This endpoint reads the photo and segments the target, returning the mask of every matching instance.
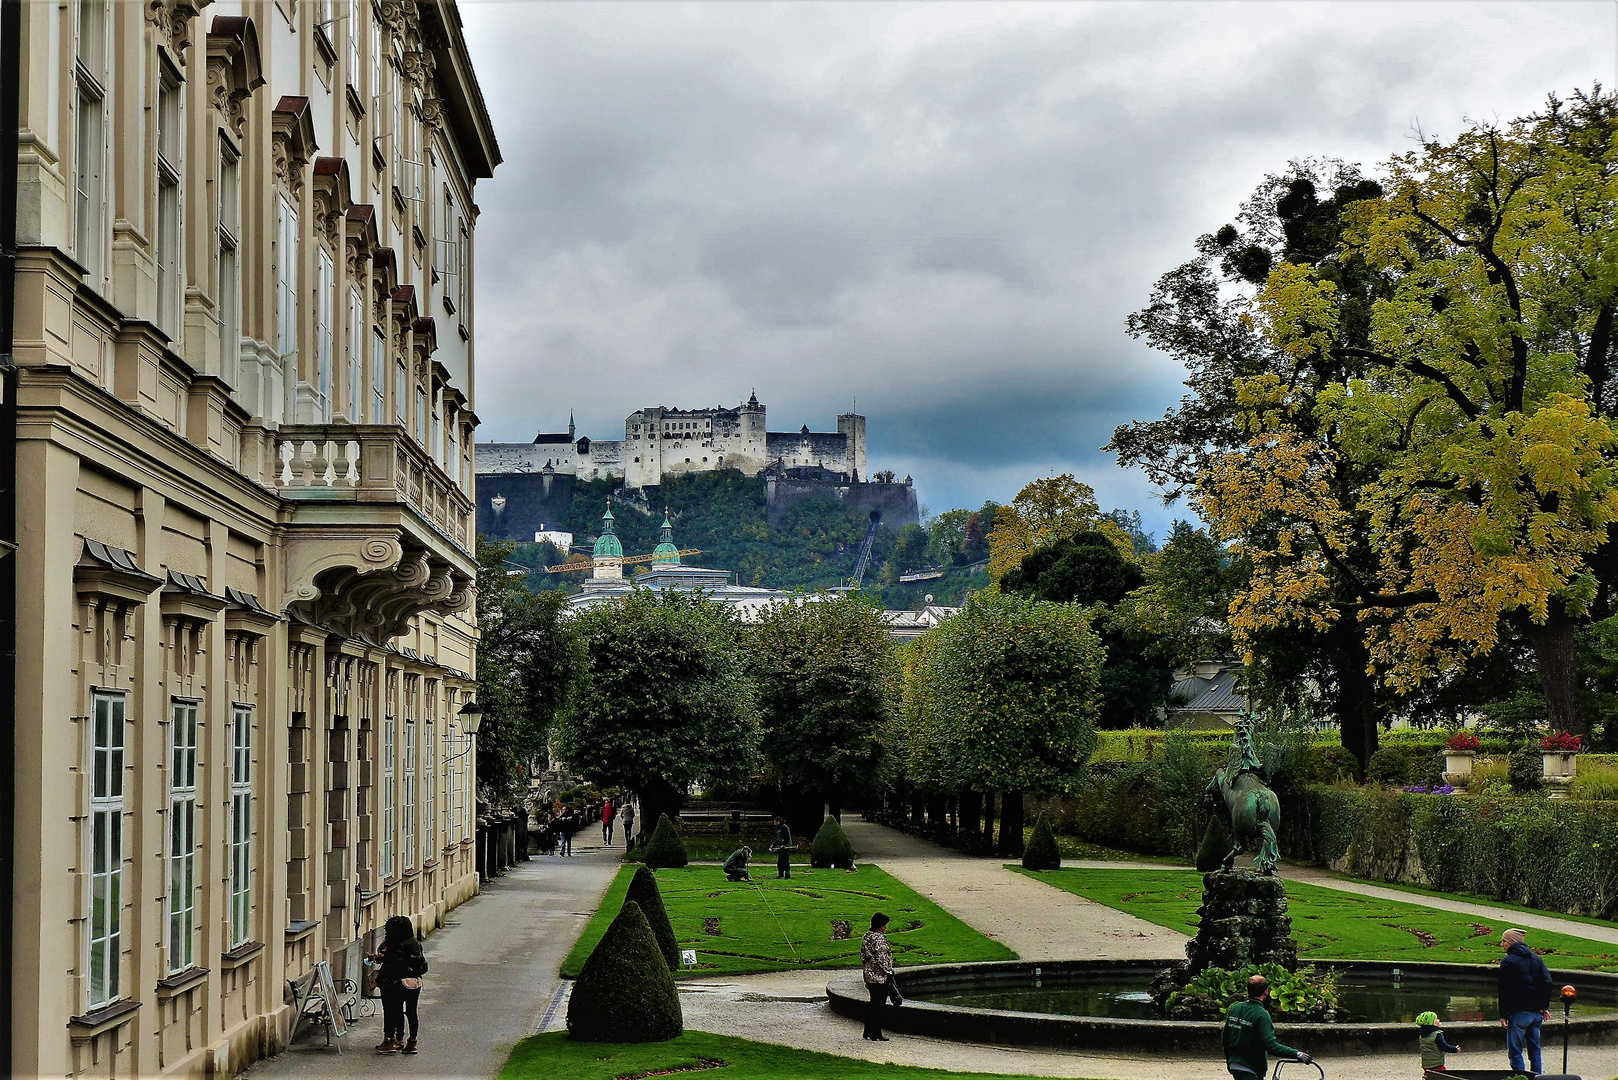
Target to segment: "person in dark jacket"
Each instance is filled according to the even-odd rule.
[[[423,976],[429,968],[422,949],[416,938],[412,921],[407,916],[397,915],[388,919],[384,926],[384,942],[371,959],[380,965],[377,981],[383,1003],[384,1021],[384,1040],[374,1048],[378,1054],[417,1053],[418,1027],[417,1008]],[[408,1018],[409,1033],[405,1039],[405,1023]]]
[[[896,985],[895,973],[890,946],[886,936],[890,919],[885,913],[877,912],[872,915],[871,928],[862,938],[861,954],[863,978],[870,1000],[863,1037],[873,1041],[891,1041],[882,1032],[882,1011],[889,999],[896,1005],[903,1005],[903,1000]]]
[[[751,882],[748,866],[752,853],[751,847],[743,846],[732,853],[722,866],[729,882]]]
[[[791,878],[790,865],[790,855],[793,845],[792,833],[780,815],[776,815],[773,820],[776,829],[774,842],[770,849],[778,854],[778,879],[787,879]]]
[[[1228,1012],[1223,1034],[1227,1068],[1235,1080],[1262,1080],[1268,1070],[1268,1054],[1306,1064],[1312,1060],[1308,1054],[1279,1043],[1275,1036],[1273,1022],[1264,1003],[1269,993],[1269,984],[1263,976],[1255,975],[1248,982],[1248,1000],[1233,1004]]]
[[[1499,969],[1500,1024],[1506,1031],[1509,1064],[1515,1072],[1525,1071],[1524,1048],[1533,1074],[1542,1072],[1541,1024],[1550,1020],[1549,1006],[1553,981],[1544,962],[1525,945],[1526,930],[1512,927],[1502,934],[1501,945],[1506,951]]]

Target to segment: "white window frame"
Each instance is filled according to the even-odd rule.
[[[182,119],[182,81],[165,60],[160,59],[157,106],[155,112],[157,217],[153,243],[157,298],[157,325],[172,338],[178,337],[183,276],[181,244],[181,190],[183,134]]]
[[[395,363],[394,391],[395,403],[395,422],[408,433],[409,425],[408,415],[409,407],[409,378],[407,366],[403,358],[399,356]]]
[[[417,381],[415,388],[415,428],[414,433],[416,441],[425,449],[429,447],[429,441],[427,428],[428,400],[426,388]]]
[[[348,354],[347,401],[348,415],[351,423],[360,424],[363,419],[364,389],[363,380],[366,335],[365,306],[362,292],[358,286],[351,286],[349,295],[348,322],[346,337]]]
[[[241,288],[240,273],[241,207],[240,156],[230,142],[221,136],[218,162],[219,176],[217,196],[218,230],[218,281],[217,292],[220,358],[222,370],[233,389],[241,389],[237,386],[241,346]]]
[[[171,700],[168,766],[168,884],[166,896],[167,920],[167,972],[172,975],[196,966],[196,822],[198,735],[198,701],[177,698]]]
[[[88,1011],[119,1000],[121,987],[123,847],[124,786],[127,694],[97,690],[92,696],[89,772],[91,792],[86,858],[85,980]]]
[[[348,60],[347,83],[357,96],[361,93],[360,35],[361,31],[360,6],[358,0],[346,0],[346,37],[348,45]]]
[[[298,345],[297,303],[298,253],[299,244],[297,211],[287,197],[278,198],[278,234],[276,256],[276,276],[278,300],[278,323],[277,346],[284,370],[292,380],[296,378]]]
[[[384,719],[382,746],[382,772],[383,778],[381,838],[382,842],[381,865],[384,879],[392,879],[396,876],[395,854],[396,796],[396,716],[389,715]]]
[[[335,292],[335,267],[332,255],[322,246],[317,249],[315,350],[316,368],[314,386],[316,396],[315,417],[317,423],[329,424],[333,414],[333,352]]]
[[[74,253],[91,287],[100,290],[106,282],[106,226],[105,185],[107,161],[108,49],[109,14],[107,0],[78,0],[74,73],[75,90]]]
[[[431,709],[425,721],[425,733],[423,741],[427,759],[423,771],[425,818],[427,824],[426,845],[427,861],[436,858],[438,829],[436,817],[436,776],[437,746],[435,740],[435,723]]]
[[[417,865],[417,817],[416,795],[417,775],[416,762],[417,740],[417,726],[413,717],[406,717],[404,727],[403,768],[403,852],[402,865],[407,872]]]
[[[370,420],[372,424],[380,425],[386,423],[386,383],[387,339],[380,326],[373,326],[371,336],[371,370],[372,374],[371,397],[372,410]]]
[[[251,706],[237,703],[232,706],[230,755],[227,767],[230,794],[229,875],[229,903],[228,926],[230,947],[234,948],[254,940],[252,895],[254,871],[253,844],[253,794],[252,787],[255,709]]]

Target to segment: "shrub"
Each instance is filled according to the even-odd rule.
[[[1586,761],[1581,761],[1570,792],[1570,797],[1577,800],[1592,800],[1611,801],[1618,800],[1618,766]]]
[[[655,869],[685,867],[689,861],[687,851],[671,819],[665,814],[660,814],[655,828],[644,849],[643,860],[645,866]]]
[[[1042,813],[1038,818],[1022,857],[1023,868],[1039,871],[1060,869],[1061,863],[1061,855],[1047,817]]]
[[[630,1043],[665,1041],[683,1034],[683,1018],[675,983],[642,910],[635,902],[626,902],[584,965],[571,995],[566,1022],[571,1039],[593,1042]]]
[[[1543,762],[1542,751],[1534,745],[1523,745],[1512,751],[1508,759],[1508,780],[1514,793],[1520,795],[1537,792],[1543,789]]]
[[[653,873],[646,865],[637,867],[626,893],[625,903],[634,903],[639,906],[649,925],[660,950],[670,970],[677,970],[680,962],[678,943],[675,935]]]
[[[1369,782],[1397,787],[1414,786],[1434,786],[1442,783],[1442,739],[1424,743],[1383,746],[1373,754],[1367,766],[1366,777]]]
[[[853,869],[855,854],[845,833],[835,818],[828,815],[814,837],[811,847],[811,867],[818,869],[834,868]]]
[[[1289,971],[1277,964],[1248,966],[1233,972],[1211,966],[1196,974],[1183,989],[1167,998],[1165,1013],[1172,1019],[1220,1019],[1236,1002],[1248,999],[1247,984],[1253,975],[1264,975],[1271,987],[1270,1007],[1277,1015],[1292,1021],[1327,1020],[1334,1018],[1338,1000],[1336,975],[1330,972],[1320,973],[1309,967]]]

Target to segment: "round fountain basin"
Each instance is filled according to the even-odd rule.
[[[898,979],[907,1004],[886,1010],[885,1025],[895,1031],[958,1040],[1005,1044],[1216,1055],[1223,1051],[1220,1023],[1159,1019],[1145,989],[1167,963],[1131,961],[1012,962],[901,968]],[[1315,1053],[1403,1050],[1416,1047],[1414,1016],[1429,1009],[1439,1014],[1452,1041],[1473,1044],[1467,1050],[1505,1049],[1498,1021],[1496,967],[1478,965],[1319,961],[1316,969],[1337,971],[1343,1003],[1353,1018],[1342,1023],[1277,1024],[1279,1040]],[[1581,995],[1567,1024],[1569,1039],[1578,1044],[1618,1043],[1618,974],[1553,970],[1556,985],[1573,984]],[[856,973],[833,980],[827,990],[833,1010],[861,1020],[870,1004],[861,977]],[[1560,1004],[1555,1002],[1545,1041],[1561,1040],[1564,1021]]]

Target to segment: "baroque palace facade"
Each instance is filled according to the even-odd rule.
[[[328,959],[339,979],[358,976],[358,957],[389,915],[410,915],[425,932],[476,891],[474,780],[466,715],[475,687],[471,252],[474,184],[500,161],[452,0],[65,0],[23,5],[16,333],[19,503],[14,956],[10,974],[15,1075],[225,1075],[284,1044],[291,1022],[286,985]]]

